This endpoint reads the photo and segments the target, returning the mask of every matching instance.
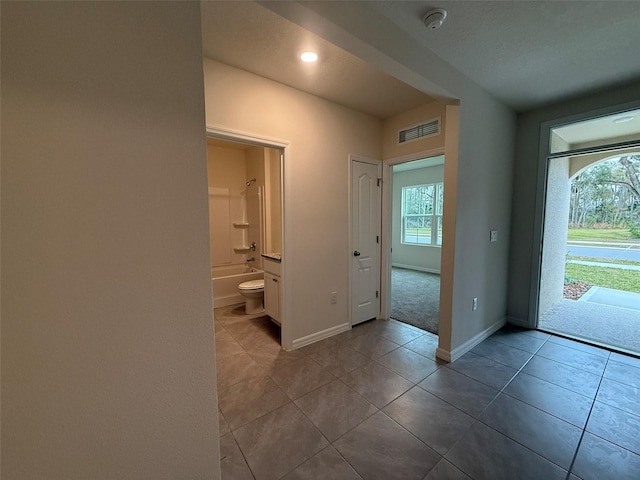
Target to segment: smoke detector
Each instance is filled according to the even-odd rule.
[[[447,16],[446,10],[439,8],[427,11],[423,17],[423,21],[427,29],[437,29],[441,27],[445,20]]]

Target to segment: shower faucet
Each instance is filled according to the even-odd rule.
[[[247,263],[255,261],[255,258],[253,257],[248,257],[246,260]]]

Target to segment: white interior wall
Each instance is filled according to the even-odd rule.
[[[265,157],[266,153],[264,148],[260,147],[251,147],[246,152],[247,176],[246,181],[256,178],[256,182],[252,184],[249,188],[253,188],[253,186],[263,186],[266,184],[265,175]]]
[[[381,120],[266,79],[206,58],[204,64],[205,76],[206,119],[208,126],[289,142],[288,156],[285,160],[285,171],[290,175],[285,178],[285,223],[289,220],[290,241],[284,245],[285,288],[291,288],[286,294],[290,302],[291,333],[293,341],[348,322],[349,239],[348,234],[348,185],[349,155],[353,154],[372,158],[381,158]],[[338,292],[338,304],[330,304],[331,291]]]
[[[245,150],[220,147],[208,144],[207,147],[207,174],[209,187],[226,188],[231,188],[237,190],[242,190],[246,188],[245,182],[247,181],[246,154]]]
[[[281,197],[282,193],[281,186],[281,152],[275,149],[265,148],[265,155],[266,179],[266,206],[267,216],[265,228],[266,246],[266,252],[271,253],[280,253],[282,248],[282,201]]]
[[[2,50],[2,186],[2,473],[2,479],[220,479],[215,362],[209,261],[203,83],[199,4],[177,2],[2,2],[1,34]]]
[[[209,220],[211,263],[212,268],[223,265],[234,264],[242,264],[246,258],[246,253],[234,251],[234,247],[242,247],[246,245],[247,228],[234,227],[233,223],[243,222],[244,218],[243,206],[244,200],[240,192],[246,189],[247,178],[252,178],[248,172],[247,163],[248,150],[222,147],[207,143],[207,174],[209,189],[223,189],[213,191],[218,194],[209,199]]]
[[[247,193],[256,193],[261,186],[262,188],[262,199],[263,205],[265,200],[264,195],[266,191],[266,172],[267,149],[260,147],[252,147],[247,150],[247,181],[255,178],[257,180],[247,188]],[[257,246],[256,250],[249,252],[244,256],[248,258],[253,257],[255,261],[251,263],[251,266],[262,269],[263,262],[261,254],[266,251],[264,248],[266,211],[263,206],[262,213],[255,210],[254,215],[248,215],[248,220],[253,224],[245,231],[248,235],[246,241],[246,245],[250,245],[254,241]],[[262,231],[252,222],[253,216],[257,220],[262,214]]]
[[[435,166],[393,173],[392,226],[392,265],[397,266],[412,267],[419,270],[435,273],[440,273],[441,261],[441,246],[403,244],[401,240],[402,224],[402,188],[406,186],[428,184],[443,182],[444,178],[444,165]]]

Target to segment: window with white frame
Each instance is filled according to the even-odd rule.
[[[406,186],[402,188],[402,225],[401,240],[402,244],[442,246],[442,227],[443,195],[444,187],[442,182],[433,184]]]

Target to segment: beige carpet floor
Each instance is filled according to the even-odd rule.
[[[440,282],[440,275],[394,267],[392,271],[391,310],[391,318],[395,319],[438,335]]]

